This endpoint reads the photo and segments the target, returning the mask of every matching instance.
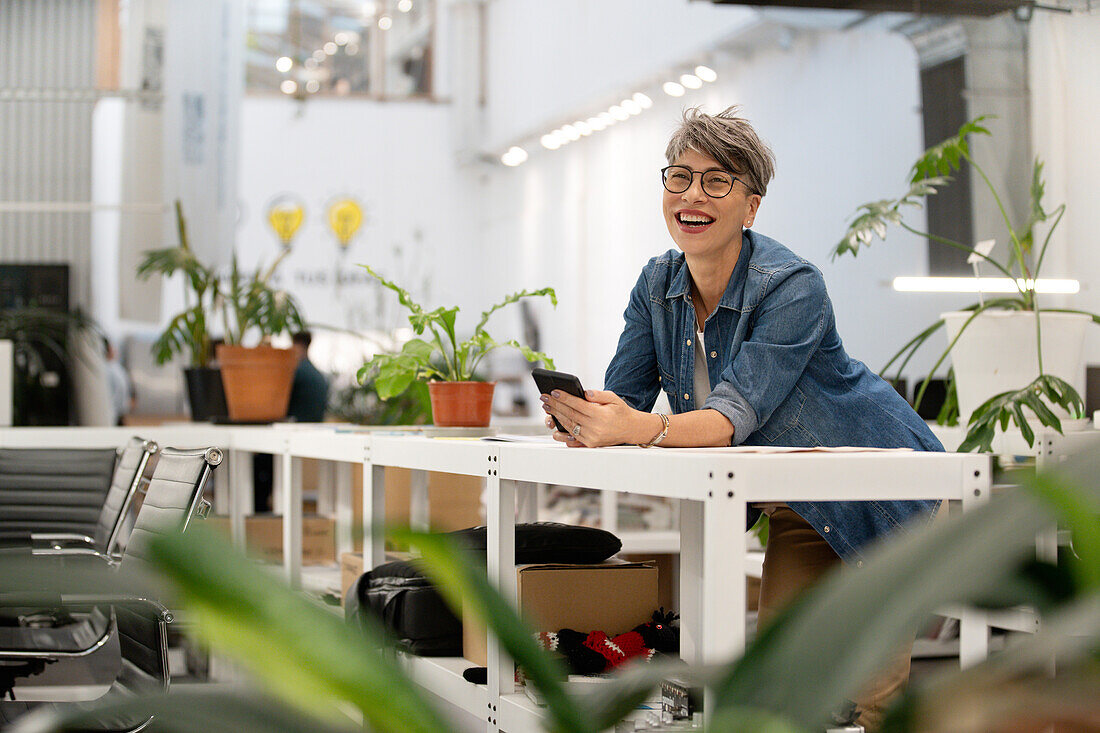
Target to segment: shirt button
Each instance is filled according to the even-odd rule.
[[[686,342],[687,346],[691,346],[692,343],[690,339],[686,339],[688,340]]]
[[[857,568],[862,568],[863,566],[863,561],[861,560],[859,561],[857,561]]]
[[[659,381],[663,381],[661,376],[659,374],[658,379]]]
[[[690,399],[690,397],[688,393],[684,393],[684,399],[686,400]]]
[[[823,531],[826,533],[829,533],[830,531],[830,527],[827,525],[823,527]]]
[[[716,358],[717,356],[717,352],[712,350],[710,353],[710,357],[712,358]]]

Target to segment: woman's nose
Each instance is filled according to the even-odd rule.
[[[707,197],[703,190],[702,179],[701,175],[697,176],[693,175],[688,189],[683,192],[682,196],[685,201],[697,201]]]

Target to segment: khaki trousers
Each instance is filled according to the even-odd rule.
[[[769,535],[765,553],[760,591],[758,625],[764,626],[782,606],[815,582],[828,571],[842,564],[841,559],[810,524],[788,507],[783,506],[775,509],[770,516]],[[908,682],[912,645],[910,640],[855,700],[861,712],[858,722],[869,731],[876,731],[880,726],[885,708]]]

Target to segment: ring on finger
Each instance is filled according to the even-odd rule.
[[[578,423],[574,425],[572,430],[572,434],[575,438],[579,438],[581,429],[581,425]]]

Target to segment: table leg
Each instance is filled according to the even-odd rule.
[[[329,463],[333,468],[333,478],[335,501],[335,534],[337,561],[342,555],[353,551],[354,543],[353,532],[352,471],[352,464],[345,462]]]
[[[363,484],[362,488],[363,502],[362,530],[363,538],[364,569],[369,570],[385,562],[385,540],[383,526],[385,519],[385,466],[374,466],[368,459],[363,462]]]
[[[960,611],[959,632],[959,640],[960,644],[959,655],[960,666],[964,669],[984,661],[989,655],[989,636],[988,613],[972,607],[965,607]],[[971,511],[988,502],[991,496],[991,481],[987,470],[978,475],[978,470],[964,475],[964,486],[961,504],[963,512]]]
[[[703,503],[698,501],[680,500],[680,613],[681,617],[680,656],[687,664],[702,664],[702,634],[703,629],[701,596],[703,588]]]
[[[487,570],[490,581],[515,608],[517,603],[517,579],[515,569],[515,518],[516,482],[512,480],[501,480],[496,475],[493,469],[487,479]],[[487,655],[489,703],[493,712],[497,709],[500,695],[514,694],[514,663],[494,635],[490,633],[487,640]],[[496,730],[496,716],[492,714],[486,729]]]
[[[533,523],[538,521],[538,492],[536,483],[517,481],[516,486],[517,521],[521,523]]]
[[[230,535],[235,547],[243,552],[245,548],[246,526],[246,516],[252,513],[253,505],[252,453],[240,450],[231,450],[230,455],[229,507],[230,523]]]
[[[301,483],[285,479],[282,495],[283,535],[283,562],[285,578],[291,587],[297,589],[301,584],[302,550],[302,504]],[[276,465],[280,466],[284,479],[293,477],[294,457],[288,452],[276,455]]]
[[[430,527],[429,475],[427,471],[421,470],[412,470],[410,480],[410,507],[409,522],[412,529],[427,531]]]

